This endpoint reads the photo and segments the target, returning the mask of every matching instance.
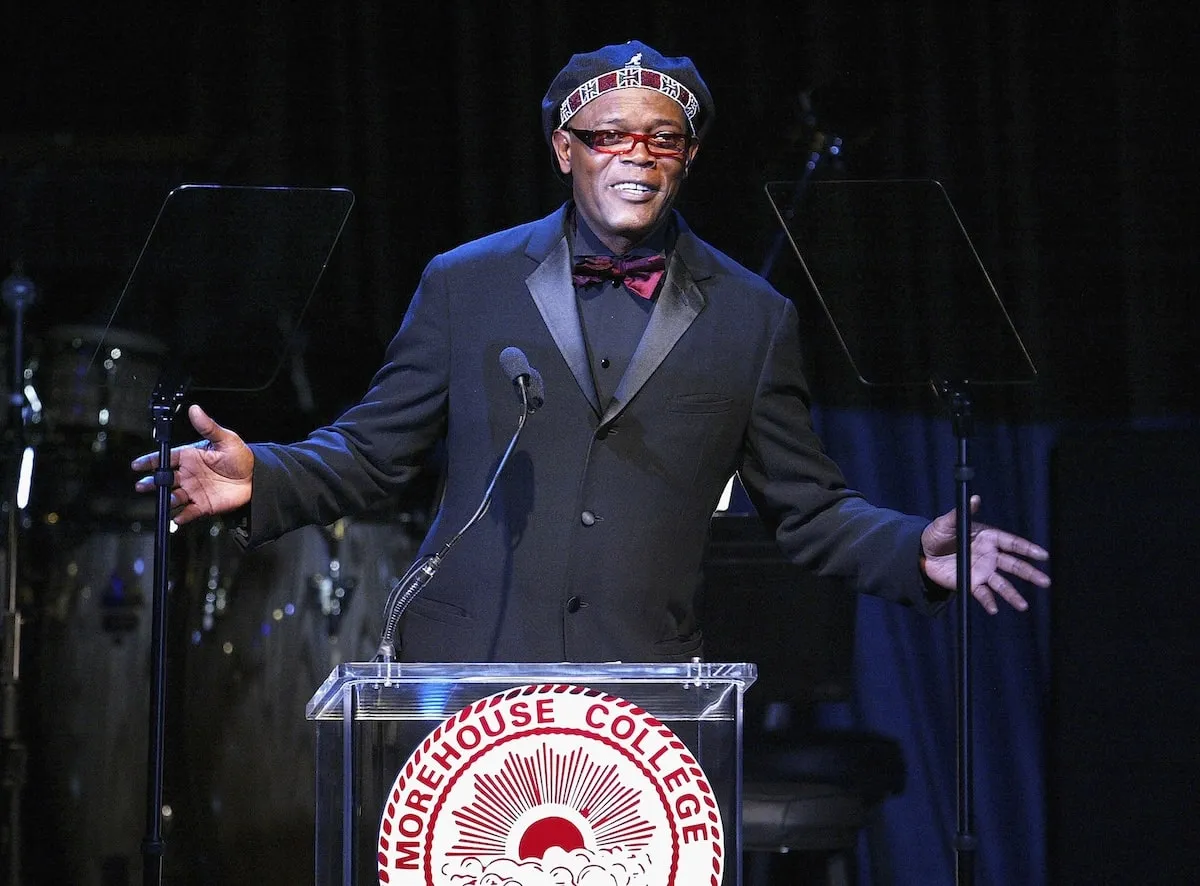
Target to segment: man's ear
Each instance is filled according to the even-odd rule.
[[[570,134],[559,128],[551,133],[551,145],[559,171],[564,175],[569,175],[571,171],[570,144]]]

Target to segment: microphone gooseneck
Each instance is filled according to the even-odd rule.
[[[521,402],[521,411],[516,429],[490,480],[480,504],[473,515],[437,552],[418,558],[391,589],[384,610],[384,626],[375,660],[387,663],[395,660],[398,654],[396,631],[400,620],[409,605],[432,580],[446,555],[465,533],[485,515],[491,502],[496,484],[515,447],[529,415],[544,404],[544,384],[539,372],[531,367],[525,353],[514,347],[507,347],[500,353],[500,361],[503,371],[516,388]]]

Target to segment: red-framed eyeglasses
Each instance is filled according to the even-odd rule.
[[[644,144],[651,156],[682,158],[686,152],[691,140],[688,134],[667,131],[647,134],[608,129],[602,130],[587,130],[563,127],[591,149],[606,154],[624,154],[632,152],[639,143]]]

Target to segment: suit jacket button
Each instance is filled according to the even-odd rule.
[[[586,510],[581,513],[581,521],[584,526],[591,526],[595,524],[597,519],[593,512]]]
[[[568,613],[577,613],[582,607],[582,602],[578,596],[571,596],[566,602],[565,607]]]

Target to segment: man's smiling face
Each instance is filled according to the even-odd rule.
[[[612,154],[595,151],[561,128],[552,134],[552,143],[561,172],[571,175],[574,203],[590,228],[615,254],[622,255],[653,232],[667,215],[683,181],[687,167],[699,146],[693,140],[682,157],[652,155],[645,144],[637,143],[628,154]],[[666,95],[648,89],[628,88],[611,91],[589,102],[570,119],[568,127],[581,130],[618,130],[645,134],[690,132],[681,106]]]

